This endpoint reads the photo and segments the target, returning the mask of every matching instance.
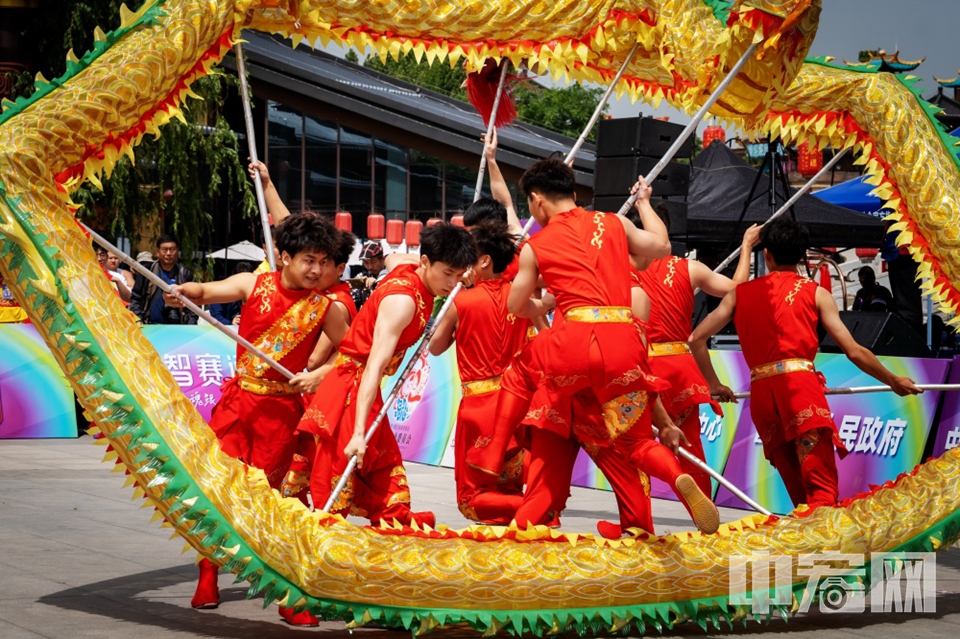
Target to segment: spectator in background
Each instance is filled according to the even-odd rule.
[[[365,273],[364,279],[366,288],[373,289],[387,273],[384,251],[382,246],[379,242],[371,241],[367,241],[362,248],[359,257]]]
[[[208,309],[213,317],[225,325],[239,325],[242,302],[238,301],[220,304],[211,304]],[[253,267],[249,262],[243,261],[238,261],[234,269],[233,274],[242,273],[249,273],[253,271]]]
[[[128,289],[132,291],[134,283],[134,277],[132,272],[127,269],[124,269],[119,256],[113,253],[108,253],[106,264],[106,269],[112,274],[120,276]]]
[[[870,266],[865,266],[858,270],[858,277],[861,288],[856,294],[852,310],[857,311],[867,311],[894,312],[893,297],[888,289],[877,284],[875,272]]]
[[[107,252],[102,266],[104,271],[115,286],[120,297],[123,303],[127,305],[131,299],[132,289],[132,282],[128,283],[125,273],[119,270],[120,259],[117,255]]]
[[[373,241],[368,241],[363,244],[359,256],[363,269],[359,277],[361,284],[358,288],[354,288],[350,291],[356,307],[360,309],[372,293],[377,284],[387,273],[383,248],[379,242]]]
[[[147,268],[151,267],[155,260],[154,256],[150,252],[146,251],[142,251],[136,255],[136,261],[141,265]]]
[[[129,308],[142,324],[196,324],[198,319],[196,315],[186,309],[167,306],[161,290],[144,276],[136,274]],[[150,270],[170,285],[177,285],[193,281],[193,274],[180,263],[179,241],[172,235],[163,235],[157,240],[158,260],[150,266]]]

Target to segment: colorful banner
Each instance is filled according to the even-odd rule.
[[[827,397],[841,437],[851,454],[838,463],[841,499],[869,490],[871,485],[879,485],[913,469],[920,461],[931,429],[941,393],[928,392],[918,396],[902,398],[890,392],[857,395],[835,395]],[[792,510],[793,505],[777,472],[764,458],[761,444],[749,415],[749,400],[745,400],[736,436],[723,476],[764,507],[777,514],[784,514]],[[947,360],[917,359],[882,357],[881,362],[897,375],[907,375],[920,384],[942,384],[951,363]],[[819,354],[815,361],[818,370],[824,374],[830,387],[878,385],[877,381],[863,373],[841,354]],[[745,508],[745,504],[721,486],[715,499],[718,505]],[[740,352],[727,355],[738,359],[745,368]],[[745,384],[731,387],[736,391],[748,390]]]
[[[234,376],[236,363],[236,343],[211,326],[167,325],[148,325],[143,327],[143,334],[154,346],[182,392],[194,405],[205,421],[209,422],[213,407],[221,397],[220,387],[224,379]]]
[[[948,450],[960,446],[960,393],[954,392],[949,392],[944,394],[939,421],[931,456],[938,457]],[[948,379],[949,384],[960,384],[960,356],[955,356]]]
[[[0,329],[0,352],[4,353],[0,361],[0,439],[31,438],[74,438],[78,435],[75,405],[73,393],[49,350],[34,327],[28,324],[1,324]]]
[[[390,425],[397,439],[404,460],[439,466],[444,458],[449,443],[452,447],[454,427],[461,394],[455,352],[452,348],[439,357],[430,356],[425,350],[402,386],[397,400],[387,413]],[[408,351],[396,374],[384,380],[381,387],[384,398],[388,395],[416,349],[414,345]]]

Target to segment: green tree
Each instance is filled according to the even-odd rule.
[[[236,77],[215,69],[210,75],[196,81],[191,88],[202,100],[188,99],[181,105],[187,124],[174,120],[164,127],[160,138],[146,137],[135,150],[135,163],[125,157],[118,161],[110,176],[102,180],[102,191],[87,182],[71,195],[81,207],[77,214],[107,234],[128,236],[136,247],[141,230],[162,213],[167,228],[179,235],[184,261],[195,265],[194,254],[212,229],[214,211],[223,209],[224,196],[234,196],[244,217],[255,214],[256,205],[237,139],[222,114],[228,93],[239,83]],[[23,33],[24,41],[32,44],[37,70],[48,79],[59,77],[65,70],[65,52],[72,49],[78,57],[93,46],[96,26],[107,32],[119,27],[120,0],[61,0],[54,11],[35,11]],[[33,74],[24,74],[17,79],[15,98],[33,93]],[[143,4],[143,0],[128,0],[127,5],[135,12]]]

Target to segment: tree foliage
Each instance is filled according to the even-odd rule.
[[[229,91],[238,85],[237,77],[214,70],[210,75],[196,81],[191,88],[203,100],[187,99],[181,106],[187,124],[175,119],[162,128],[160,138],[146,137],[135,150],[135,163],[124,157],[118,161],[109,177],[104,177],[102,192],[87,182],[71,195],[81,207],[77,215],[109,235],[130,237],[135,247],[140,236],[163,230],[175,232],[179,237],[184,261],[194,263],[194,254],[212,229],[215,211],[226,211],[224,200],[233,197],[241,214],[247,217],[256,213],[256,204],[236,137],[222,114]],[[118,28],[120,0],[60,0],[56,11],[36,11],[22,36],[34,48],[35,72],[18,77],[15,96],[29,96],[33,91],[33,75],[38,71],[48,78],[60,77],[65,70],[65,53],[72,48],[78,57],[92,47],[97,25],[106,32]],[[143,4],[142,0],[127,1],[134,12]],[[154,223],[163,219],[163,229]]]

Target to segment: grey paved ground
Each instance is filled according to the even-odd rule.
[[[86,437],[80,440],[0,441],[0,639],[47,637],[69,639],[84,637],[137,639],[197,636],[236,639],[261,637],[348,636],[341,623],[326,623],[315,629],[293,629],[279,622],[274,606],[263,609],[260,601],[245,599],[243,585],[232,586],[233,576],[221,576],[222,604],[216,611],[193,611],[189,605],[196,573],[192,554],[180,554],[182,542],[168,539],[170,533],[149,522],[149,512],[130,501],[131,490],[121,488],[124,478],[99,461],[102,451]],[[960,610],[960,551],[938,555],[937,577],[939,594],[935,614],[810,614],[764,626],[752,623],[748,630],[738,627],[735,634],[830,638],[842,636],[886,637],[896,634],[905,637],[957,636]],[[440,520],[455,526],[466,524],[453,505],[451,470],[412,465],[408,467],[415,503],[435,510]],[[576,488],[563,521],[565,530],[592,530],[596,517],[615,518],[615,502],[609,493]],[[659,532],[689,527],[684,511],[673,502],[657,502],[655,510]],[[673,635],[706,636],[698,627],[682,627]],[[433,633],[435,637],[477,636],[464,630]],[[364,634],[394,637],[383,630],[362,630]],[[739,518],[739,511],[724,511],[724,521]],[[733,636],[728,629],[708,636]]]

